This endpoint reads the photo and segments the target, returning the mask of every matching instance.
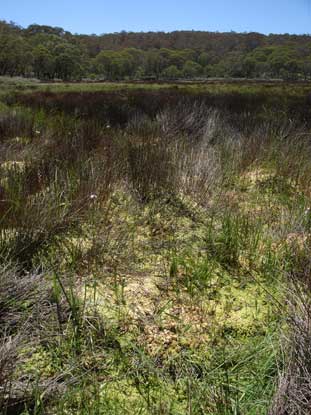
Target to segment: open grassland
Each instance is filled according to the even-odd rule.
[[[249,84],[252,100],[242,86],[232,85],[154,87],[101,84],[59,86],[38,84],[29,89],[6,90],[0,115],[0,404],[4,414],[155,414],[160,415],[307,414],[311,403],[310,279],[311,275],[311,136],[308,124],[307,88],[299,85],[295,87],[276,85],[262,97],[256,88],[270,88]],[[204,88],[228,88],[217,98]]]

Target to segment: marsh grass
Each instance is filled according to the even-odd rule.
[[[234,94],[202,97],[195,93],[187,97],[173,90],[136,91],[80,94],[43,92],[13,98],[33,108],[5,108],[0,115],[0,213],[0,320],[1,324],[0,401],[5,413],[110,414],[138,413],[145,414],[266,414],[271,406],[271,413],[302,413],[309,403],[308,328],[309,264],[307,258],[310,228],[310,136],[297,114],[297,123],[274,120],[271,113],[253,111],[268,98],[251,93],[246,97]],[[288,345],[280,348],[281,330],[288,334]],[[282,296],[289,290],[287,305]]]

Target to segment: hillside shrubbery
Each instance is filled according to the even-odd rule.
[[[229,33],[189,32],[185,31],[168,33],[123,33],[97,36],[75,35],[56,27],[32,25],[24,29],[15,25],[0,21],[0,75],[34,77],[45,80],[59,79],[66,80],[78,80],[84,78],[113,80],[136,79],[186,79],[216,77],[251,78],[279,78],[287,80],[309,80],[311,76],[311,63],[310,36],[282,35],[262,35],[258,33]]]

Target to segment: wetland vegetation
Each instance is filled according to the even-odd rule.
[[[2,79],[0,115],[0,405],[3,414],[67,414],[100,415],[147,414],[160,415],[307,414],[311,403],[310,279],[311,275],[311,148],[309,88],[307,84],[266,83],[156,84],[46,84],[16,79]]]

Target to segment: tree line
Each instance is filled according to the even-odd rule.
[[[0,21],[0,75],[34,77],[43,80],[59,79],[63,80],[98,79],[116,80],[147,79],[186,79],[216,77],[257,78],[279,78],[287,80],[307,80],[311,78],[311,35],[264,35],[257,33],[221,33],[192,31],[133,33],[124,32],[100,35],[83,35],[73,34],[61,28],[34,24],[23,28],[11,22]]]

